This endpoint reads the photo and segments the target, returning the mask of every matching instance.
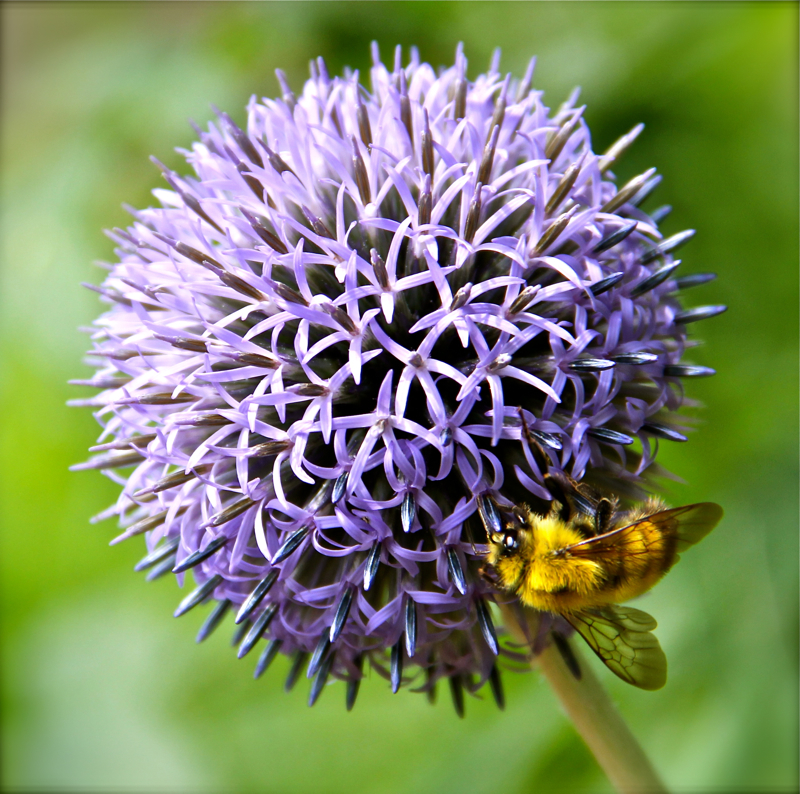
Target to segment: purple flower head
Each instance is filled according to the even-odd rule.
[[[98,291],[111,308],[95,323],[90,361],[98,373],[87,383],[103,390],[90,401],[103,430],[95,458],[75,468],[99,468],[123,487],[117,503],[100,517],[118,515],[123,531],[113,542],[145,533],[150,554],[139,565],[152,578],[172,570],[181,585],[189,569],[197,583],[175,615],[208,600],[215,604],[197,639],[204,639],[231,607],[237,612],[241,657],[266,638],[256,675],[280,652],[294,657],[289,686],[302,671],[312,678],[311,703],[328,678],[344,679],[350,707],[367,663],[390,681],[394,691],[406,683],[431,694],[439,678],[448,678],[456,704],[487,681],[502,700],[497,662],[500,647],[492,618],[493,588],[480,571],[487,545],[483,523],[497,520],[495,505],[547,505],[543,468],[629,496],[637,494],[655,459],[659,439],[686,441],[675,413],[684,400],[680,379],[714,371],[681,364],[688,322],[723,311],[721,306],[683,310],[675,292],[710,276],[676,278],[674,252],[693,232],[663,238],[657,226],[669,208],[646,214],[638,206],[660,181],[653,168],[619,187],[609,169],[642,129],[635,127],[602,156],[595,155],[576,95],[552,114],[531,85],[533,62],[520,82],[492,68],[472,82],[460,47],[454,65],[438,74],[413,51],[409,64],[382,65],[376,47],[366,89],[355,72],[332,78],[320,58],[297,98],[279,71],[282,99],[249,102],[245,130],[223,112],[186,154],[193,177],[162,169],[169,188],[153,191],[162,206],[135,212],[133,226],[112,232],[119,259]]]

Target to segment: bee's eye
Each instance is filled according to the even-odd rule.
[[[503,545],[506,550],[513,550],[517,548],[518,544],[517,537],[515,533],[506,533],[503,538]]]

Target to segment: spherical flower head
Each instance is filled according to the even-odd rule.
[[[249,102],[244,130],[223,112],[185,155],[194,177],[162,169],[170,188],[153,191],[162,206],[135,212],[131,228],[113,231],[119,257],[99,291],[111,308],[95,323],[90,361],[99,371],[88,383],[103,390],[90,401],[103,428],[97,456],[81,467],[101,469],[123,486],[118,502],[102,516],[119,515],[123,539],[145,533],[150,554],[138,565],[152,578],[173,570],[181,586],[188,570],[198,583],[175,614],[207,601],[216,602],[197,640],[204,638],[231,607],[237,612],[241,657],[266,637],[256,675],[280,652],[294,657],[289,685],[304,671],[312,678],[311,703],[329,677],[347,680],[347,704],[351,706],[367,663],[397,688],[408,683],[430,694],[440,678],[448,678],[457,705],[487,681],[502,701],[497,661],[501,649],[489,606],[497,594],[482,570],[487,534],[503,507],[525,502],[547,512],[547,470],[634,496],[653,468],[658,439],[685,440],[674,415],[684,400],[679,378],[713,372],[679,363],[687,343],[685,324],[722,310],[722,306],[682,310],[675,291],[708,277],[675,278],[673,253],[693,232],[663,238],[657,227],[666,210],[649,215],[637,207],[661,180],[652,169],[620,186],[609,170],[642,128],[637,126],[602,156],[596,155],[575,95],[553,114],[531,86],[533,64],[519,82],[492,69],[471,83],[460,47],[454,65],[438,74],[413,51],[409,65],[383,66],[375,49],[367,90],[355,72],[331,79],[320,58],[298,98],[279,71],[282,99]]]

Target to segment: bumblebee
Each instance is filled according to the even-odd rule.
[[[659,499],[651,499],[633,510],[620,512],[616,500],[595,497],[585,486],[570,481],[563,483],[548,473],[544,481],[553,496],[549,513],[540,516],[522,504],[512,508],[508,521],[501,520],[494,503],[485,497],[479,498],[479,513],[487,532],[489,543],[485,572],[497,588],[517,597],[523,606],[564,617],[612,672],[628,683],[646,690],[660,689],[666,682],[666,658],[653,632],[657,621],[641,610],[619,605],[648,591],[676,563],[681,552],[703,539],[721,519],[723,511],[716,503],[702,503],[669,509]],[[563,654],[565,642],[557,642]]]

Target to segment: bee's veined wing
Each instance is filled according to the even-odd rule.
[[[630,533],[631,529],[646,524],[661,530],[664,535],[676,539],[675,551],[679,553],[703,539],[717,525],[723,514],[722,508],[716,503],[706,502],[666,510],[640,518],[632,523],[612,530],[606,533],[576,543],[566,548],[575,553],[598,555],[612,547],[623,552],[627,539],[635,546],[640,554],[642,539],[638,533]]]
[[[723,516],[723,509],[717,503],[705,502],[663,512],[677,519],[678,524],[676,533],[678,541],[676,551],[680,553],[701,540],[716,526]],[[653,516],[651,520],[657,517]]]
[[[651,632],[657,625],[655,619],[645,612],[633,608],[615,605],[596,609],[563,615],[610,670],[625,682],[646,690],[658,690],[666,684],[667,666],[666,657],[657,639]]]

